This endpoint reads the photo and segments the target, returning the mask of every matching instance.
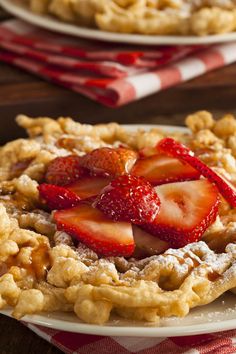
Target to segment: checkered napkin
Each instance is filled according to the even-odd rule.
[[[209,71],[226,65],[236,61],[236,42],[205,47],[201,46],[175,46],[143,47],[122,45],[88,41],[42,30],[18,20],[10,20],[0,24],[0,60],[26,70],[46,79],[89,97],[94,100],[111,107],[117,107],[139,99],[159,91],[203,74]]]
[[[34,325],[27,324],[28,327],[38,335],[57,347],[63,352],[67,354],[124,354],[136,353],[141,354],[198,354],[225,354],[236,353],[236,330],[229,331],[211,334],[206,334],[194,336],[165,338],[125,337],[105,337],[65,332]]]

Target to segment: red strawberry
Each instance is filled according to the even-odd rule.
[[[140,150],[139,151],[139,155],[141,158],[148,157],[154,155],[158,154],[157,153],[157,151],[156,147],[145,147]]]
[[[136,152],[130,149],[124,148],[115,148],[103,147],[105,148],[100,148],[93,151],[81,157],[80,166],[89,169],[93,175],[110,176],[116,176],[124,174],[129,172],[133,166],[138,156]]]
[[[169,243],[173,247],[177,248],[182,247],[189,243],[198,241],[211,223],[215,220],[218,211],[219,197],[217,188],[206,179],[202,179],[202,180],[183,182],[172,183],[154,187],[161,201],[161,205],[160,212],[153,223],[145,224],[143,228],[152,234]]]
[[[200,173],[196,169],[192,168],[189,164],[182,162],[175,158],[170,157],[165,155],[159,155],[157,154],[152,156],[140,159],[136,163],[131,171],[132,174],[145,177],[149,182],[155,185],[173,182],[180,181],[199,179]]]
[[[79,165],[80,161],[80,157],[75,155],[69,155],[71,156],[62,157],[58,157],[51,161],[51,162],[48,166],[47,171],[45,177],[46,182],[50,184],[60,185],[64,185],[75,182],[80,177],[85,175],[86,174],[86,170]]]
[[[234,207],[236,207],[236,188],[224,177],[219,175],[210,168],[199,159],[195,157],[193,152],[189,149],[183,145],[177,142],[171,138],[165,138],[158,143],[157,147],[165,153],[178,158],[183,161],[188,163],[194,168],[199,171],[202,175],[212,182],[215,183],[219,191],[226,200]]]
[[[173,156],[179,158],[180,156],[187,155],[191,155],[193,156],[194,154],[189,148],[181,143],[178,142],[172,138],[168,137],[159,141],[157,145],[157,149],[171,156]]]
[[[80,200],[79,196],[78,196],[73,192],[63,187],[49,184],[42,184],[38,186],[39,193],[41,198],[45,201],[46,201],[47,206],[52,210],[59,209],[63,209],[70,208],[76,205],[77,205]]]
[[[102,211],[105,215],[114,220],[121,221],[128,221],[137,224],[148,223],[154,220],[159,211],[160,205],[160,201],[154,189],[149,182],[142,177],[140,177],[129,175],[124,175],[116,178],[106,187],[103,190],[97,198],[95,202],[96,207]]]
[[[121,222],[114,222],[106,217],[104,214],[90,205],[85,203],[82,203],[74,208],[55,212],[54,216],[58,229],[66,232],[79,240],[99,254],[103,256],[123,256],[127,257],[131,256],[134,250],[134,243],[131,223]]]
[[[107,177],[91,176],[87,176],[89,177],[82,177],[77,181],[72,184],[66,186],[66,188],[75,193],[82,199],[86,199],[98,195],[104,187],[110,183],[111,179]]]
[[[134,225],[133,228],[133,233],[135,245],[135,254],[138,251],[143,253],[143,257],[159,254],[163,253],[165,251],[169,248],[169,244],[165,241],[161,240],[156,236],[154,236],[138,227]]]

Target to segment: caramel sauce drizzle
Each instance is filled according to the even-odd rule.
[[[72,150],[77,148],[79,144],[78,139],[74,138],[68,138],[62,137],[57,140],[56,145],[57,146],[60,148],[64,148],[68,150]]]
[[[193,264],[193,266],[194,268],[199,266],[200,264],[200,263],[197,259],[193,257],[187,252],[184,254],[184,259],[190,258],[192,260]]]
[[[212,272],[208,274],[208,279],[213,282],[215,281],[221,277],[221,275],[215,271],[212,271]]]
[[[32,250],[30,258],[30,263],[28,264],[23,264],[17,259],[17,255],[13,256],[10,256],[6,262],[5,263],[8,269],[8,270],[13,266],[18,266],[18,267],[26,269],[28,274],[31,275],[38,280],[42,280],[45,279],[47,271],[51,264],[49,252],[49,248],[48,244],[44,242],[45,243],[40,243],[36,248]]]
[[[31,265],[37,279],[41,280],[41,279],[45,278],[47,270],[51,264],[50,260],[49,251],[49,246],[45,243],[41,243],[37,248],[32,251],[31,258],[32,262]]]

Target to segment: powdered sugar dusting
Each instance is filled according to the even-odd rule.
[[[221,297],[206,307],[203,307],[192,309],[191,313],[184,319],[175,317],[165,318],[161,318],[161,326],[168,326],[172,327],[173,326],[194,325],[211,323],[234,320],[236,317],[236,309],[235,296],[231,294],[226,294]]]

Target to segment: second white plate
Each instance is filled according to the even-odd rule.
[[[200,45],[227,42],[236,40],[236,32],[218,35],[210,35],[202,37],[192,36],[171,36],[149,35],[127,34],[114,33],[102,31],[98,29],[92,29],[62,22],[50,16],[43,16],[32,13],[26,8],[15,4],[13,0],[0,0],[0,5],[7,11],[13,15],[28,22],[28,23],[36,25],[46,29],[65,34],[96,40],[134,44],[149,45]]]

